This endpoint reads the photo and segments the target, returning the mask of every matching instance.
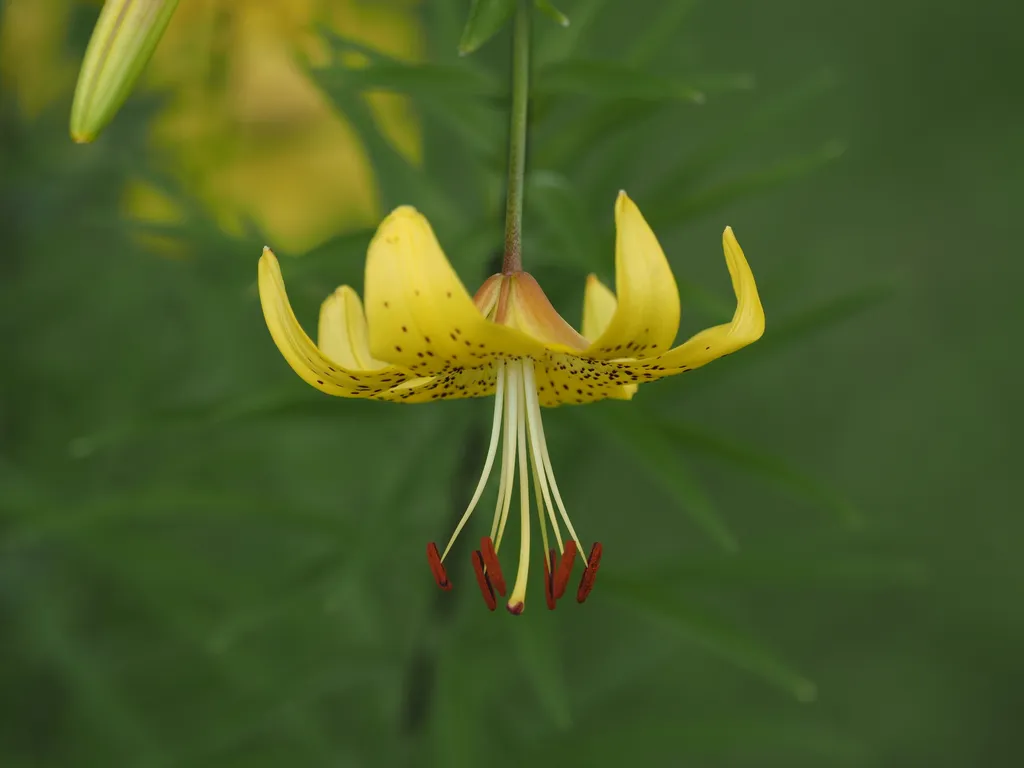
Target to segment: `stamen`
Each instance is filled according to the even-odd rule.
[[[528,463],[527,457],[525,413],[523,389],[515,366],[511,365],[510,387],[514,382],[516,386],[516,415],[515,426],[518,441],[519,483],[521,530],[519,561],[516,579],[508,604],[509,610],[521,612],[524,604],[529,567],[530,525],[529,514]],[[521,362],[518,367],[522,368]]]
[[[574,564],[577,551],[575,541],[569,540],[566,545],[554,577],[554,595],[556,599],[561,599],[565,592],[570,575]]]
[[[578,603],[584,603],[593,587],[603,550],[602,545],[597,541],[592,548],[588,560],[588,564],[583,574],[577,593],[577,599]]]
[[[560,552],[564,549],[563,542],[548,487],[547,478],[539,443],[543,440],[542,428],[539,424],[540,417],[539,404],[537,400],[536,381],[532,361],[524,361],[524,388],[527,400],[527,421],[529,428],[529,441],[532,454],[532,463],[535,481],[538,510],[544,535],[545,551],[547,547],[546,532],[543,521],[543,509],[546,509]],[[537,401],[536,411],[534,407],[534,401]]]
[[[563,521],[581,553],[583,548],[570,520],[558,488],[546,444],[546,440],[540,410],[539,401],[535,387],[526,387],[528,404],[530,413],[531,425],[535,427],[535,433],[536,445],[539,450],[547,480]],[[532,373],[532,361],[527,361],[524,365],[529,378]]]
[[[493,587],[487,575],[484,571],[484,562],[480,550],[475,550],[471,556],[472,563],[479,587],[489,610],[494,611],[497,605]]]
[[[448,580],[445,569],[441,561],[436,544],[432,542],[427,544],[426,548],[428,561],[430,568],[439,587],[446,591],[452,590],[452,583]]]
[[[506,593],[506,585],[497,556],[494,546],[490,537],[482,537],[481,542],[481,554],[488,578],[490,582],[499,595],[504,596]]]
[[[499,472],[499,486],[490,534],[492,541],[498,542],[497,535],[504,505],[504,501],[507,491],[507,468],[510,457],[514,462],[514,453],[509,447],[509,408],[507,403],[504,409],[503,420],[502,456]]]
[[[492,471],[502,424],[503,391],[504,387],[504,361],[499,359],[496,377],[495,405],[492,421],[492,427],[488,451],[483,470],[472,499],[455,529],[441,557],[441,562],[447,556],[457,537],[471,516],[479,501]]]
[[[520,373],[521,365],[516,362],[510,362],[507,367],[506,406],[507,414],[504,449],[509,458],[508,465],[503,479],[504,497],[498,500],[501,507],[501,513],[497,536],[494,540],[496,552],[500,551],[501,544],[510,509],[516,462],[516,447],[517,431],[520,427],[522,415],[520,405]]]

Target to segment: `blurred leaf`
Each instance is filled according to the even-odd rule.
[[[20,603],[26,617],[27,628],[31,634],[34,647],[59,669],[61,675],[84,702],[83,709],[92,721],[92,725],[105,739],[115,743],[124,760],[138,762],[140,756],[148,756],[142,760],[159,759],[164,750],[138,716],[138,710],[123,698],[107,671],[99,667],[86,648],[76,641],[58,613],[58,606],[50,600],[22,599]]]
[[[520,622],[512,629],[520,667],[524,671],[537,695],[542,708],[554,727],[561,731],[567,731],[572,725],[572,720],[563,661],[559,652],[561,646],[553,629],[550,615],[527,622]]]
[[[662,4],[659,14],[645,23],[644,29],[628,47],[622,57],[623,60],[636,67],[648,67],[664,47],[669,43],[678,40],[679,28],[696,6],[695,0],[673,0]]]
[[[861,315],[893,297],[899,285],[898,281],[890,278],[866,285],[856,287],[831,299],[822,302],[770,324],[761,340],[747,348],[739,359],[752,361],[775,354],[779,351],[814,335]],[[729,367],[736,365],[735,359]]]
[[[555,172],[538,170],[527,176],[527,209],[534,212],[556,246],[550,250],[558,262],[571,261],[585,272],[604,271],[604,263],[611,263],[610,254],[602,253],[601,243],[580,200],[580,196],[567,178]],[[535,259],[540,264],[543,259]]]
[[[669,438],[682,447],[700,454],[725,461],[751,474],[759,474],[835,512],[846,525],[857,528],[863,525],[863,517],[851,502],[826,485],[787,464],[784,460],[769,454],[720,437],[705,431],[694,425],[675,421],[661,420],[660,424]]]
[[[864,589],[918,588],[927,584],[930,578],[928,566],[916,560],[878,555],[847,555],[835,553],[824,557],[816,553],[812,555],[799,552],[794,554],[759,556],[746,554],[734,557],[711,559],[674,559],[661,565],[645,565],[643,572],[631,571],[629,576],[647,583],[676,584],[681,589],[735,587],[751,590],[779,587],[794,587],[806,590],[841,588]]]
[[[788,117],[799,113],[810,103],[835,87],[835,78],[827,70],[815,74],[779,96],[772,99],[741,120],[732,121],[725,129],[716,133],[709,143],[696,149],[689,160],[682,163],[672,170],[656,187],[651,197],[661,199],[673,197],[681,190],[687,189],[739,149],[752,137],[762,134],[771,126]]]
[[[535,70],[539,70],[548,64],[570,58],[578,49],[584,33],[609,0],[580,0],[573,7],[572,23],[559,30],[552,31],[538,39],[534,47],[533,57]]]
[[[739,548],[734,535],[715,509],[709,497],[678,454],[672,442],[657,426],[653,419],[643,418],[632,408],[619,403],[608,403],[585,408],[570,409],[571,414],[632,456],[680,505],[696,525],[727,552],[734,552]]]
[[[406,63],[381,57],[378,62],[364,67],[336,66],[319,70],[322,86],[329,90],[358,92],[381,91],[400,93],[423,98],[442,96],[462,96],[468,98],[499,98],[504,92],[504,86],[486,70],[457,64]]]
[[[817,690],[815,684],[783,662],[740,631],[726,623],[707,614],[698,607],[685,601],[677,595],[668,595],[659,582],[649,583],[623,579],[614,573],[602,574],[601,589],[635,610],[665,624],[683,637],[722,659],[782,689],[800,701],[809,702],[816,698]]]
[[[578,60],[553,62],[537,72],[534,78],[534,93],[542,95],[559,95],[564,94],[581,95],[607,99],[628,99],[680,101],[703,103],[706,96],[690,84],[679,79],[650,73],[614,61]]]
[[[138,415],[131,421],[107,427],[101,431],[76,438],[67,446],[73,458],[86,459],[100,451],[122,446],[125,442],[150,437],[163,432],[184,432],[232,423],[281,418],[309,418],[317,421],[334,418],[343,419],[348,422],[383,419],[385,414],[372,414],[364,409],[352,407],[342,411],[333,400],[316,395],[297,383],[293,388],[271,391],[241,398],[233,394],[216,401],[194,405],[164,409]]]
[[[35,545],[49,537],[71,535],[90,531],[99,526],[127,521],[132,523],[144,519],[166,515],[179,519],[191,515],[211,518],[273,518],[286,520],[290,517],[302,520],[304,524],[319,523],[334,529],[345,527],[344,520],[335,515],[322,515],[312,508],[296,510],[273,506],[267,500],[235,493],[179,491],[170,488],[149,488],[138,493],[112,494],[76,505],[60,505],[31,506],[16,510],[19,524],[5,531],[0,543],[0,551],[9,551]]]
[[[475,51],[494,36],[508,21],[511,17],[518,0],[472,0],[470,12],[459,43],[458,48],[460,55],[466,55]]]
[[[838,765],[865,766],[869,756],[863,744],[829,725],[811,721],[805,716],[726,714],[718,716],[703,714],[683,719],[667,714],[651,715],[625,712],[610,723],[596,722],[584,740],[545,740],[532,758],[524,758],[523,763],[541,760],[556,763],[606,765],[620,762],[635,763],[659,762],[668,748],[673,756],[673,764],[694,765],[771,765],[804,763],[807,758],[820,760],[820,765]],[[679,760],[684,755],[690,760]]]
[[[720,184],[702,192],[673,200],[671,195],[657,199],[663,201],[648,208],[648,219],[653,227],[678,226],[700,215],[724,208],[737,201],[771,189],[784,183],[807,175],[842,156],[847,148],[841,141],[829,141],[817,150],[792,157],[768,168],[755,171],[734,180]]]
[[[462,217],[460,208],[451,197],[420,169],[412,165],[379,131],[367,104],[359,96],[334,89],[327,89],[328,94],[353,126],[363,142],[379,180],[382,208],[388,210],[410,203],[416,205],[433,224],[435,228],[456,227],[460,225]],[[313,70],[312,75],[319,83],[322,73],[318,70]]]
[[[613,134],[640,123],[659,113],[665,106],[664,102],[625,99],[575,112],[567,124],[559,124],[547,134],[541,134],[537,142],[534,160],[535,166],[553,168],[569,168],[590,150]]]
[[[543,13],[562,27],[567,27],[571,24],[569,18],[555,7],[549,0],[534,0],[535,6]]]

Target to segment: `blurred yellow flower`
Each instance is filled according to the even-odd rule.
[[[472,298],[448,262],[427,220],[411,207],[398,208],[383,221],[369,247],[365,276],[366,310],[351,287],[342,286],[322,303],[317,345],[304,333],[289,304],[277,258],[266,248],[258,266],[260,299],[271,336],[290,366],[308,383],[329,395],[409,403],[495,395],[495,405],[489,446],[475,494],[442,554],[432,542],[427,548],[429,564],[441,589],[451,588],[442,562],[477,505],[493,469],[499,442],[502,446],[499,492],[491,528],[472,561],[484,597],[492,611],[505,586],[497,556],[509,514],[518,454],[521,533],[517,575],[506,608],[516,615],[524,609],[529,564],[530,530],[528,465],[532,470],[544,555],[545,595],[549,609],[562,596],[581,542],[571,523],[556,482],[544,434],[540,407],[590,403],[607,398],[630,400],[640,384],[693,370],[755,342],[764,332],[765,318],[752,272],[731,229],[723,233],[723,248],[737,303],[731,322],[703,330],[674,348],[681,306],[673,274],[655,235],[633,201],[621,192],[616,204],[616,295],[591,275],[586,283],[582,336],[560,317],[534,278],[523,271],[492,275]],[[603,549],[598,542],[588,555],[576,600],[583,602],[591,589]],[[548,548],[548,521],[557,541],[557,550]],[[570,540],[563,544],[556,508]]]
[[[355,132],[304,73],[296,55],[323,61],[324,51],[315,30],[319,24],[397,58],[418,59],[422,46],[414,0],[381,3],[356,0],[186,0],[180,4],[142,77],[143,86],[167,92],[170,100],[153,125],[153,147],[167,157],[167,164],[228,229],[237,229],[244,219],[252,219],[274,241],[290,251],[303,251],[346,229],[367,225],[380,217],[373,170]],[[28,117],[69,92],[79,62],[63,49],[72,0],[8,0],[0,29],[0,70]],[[406,157],[418,162],[420,154],[418,123],[408,101],[395,95],[375,94],[367,97],[381,131]],[[128,189],[127,204],[133,215],[159,220],[174,219],[179,213],[156,189],[137,183]]]

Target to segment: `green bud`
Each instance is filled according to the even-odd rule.
[[[70,132],[74,141],[81,143],[92,141],[113,117],[126,99],[164,32],[179,0],[106,0],[90,40],[79,75],[71,111]]]
[[[541,11],[554,21],[561,26],[565,27],[569,26],[570,22],[569,18],[555,7],[547,0],[535,0],[535,6]]]

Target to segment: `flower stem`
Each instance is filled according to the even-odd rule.
[[[530,37],[530,0],[518,0],[515,12],[512,45],[510,130],[509,137],[509,155],[505,231],[505,243],[502,272],[507,275],[522,270],[521,238],[527,131],[527,118],[529,83]]]

